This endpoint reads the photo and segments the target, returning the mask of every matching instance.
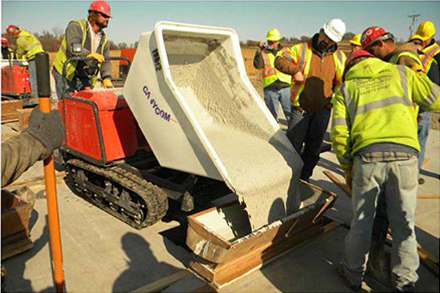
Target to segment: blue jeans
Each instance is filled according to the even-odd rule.
[[[31,97],[34,98],[38,98],[38,88],[37,79],[36,64],[35,59],[27,62],[30,64],[28,65],[29,79],[31,90]]]
[[[426,144],[428,137],[430,126],[430,112],[426,111],[418,114],[418,118],[420,118],[419,122],[418,123],[418,138],[420,146],[420,151],[418,159],[418,165],[419,171],[424,160],[425,154]]]
[[[289,121],[290,117],[291,110],[290,93],[290,87],[286,87],[279,90],[268,88],[264,88],[264,100],[266,105],[276,120],[277,120],[278,114],[279,102],[281,102],[281,106],[287,121]]]
[[[301,174],[301,179],[308,181],[312,174],[314,168],[319,161],[320,149],[322,143],[326,132],[330,117],[331,110],[326,108],[319,111],[301,113],[301,111],[292,107],[287,133],[288,138],[294,147],[298,154],[300,154],[304,164]]]
[[[414,283],[418,280],[417,270],[419,266],[419,257],[417,253],[417,244],[415,232],[414,221],[417,198],[418,179],[417,159],[415,156],[409,160],[368,163],[358,157],[354,158],[352,187],[353,191],[352,203],[353,215],[350,229],[345,240],[345,253],[343,264],[348,277],[354,283],[360,283],[364,274],[369,251],[374,219],[379,196],[385,196],[387,213],[392,232],[393,240],[391,255],[392,283],[395,287],[400,289],[407,284]]]

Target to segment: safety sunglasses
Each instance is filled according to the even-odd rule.
[[[99,12],[98,12],[103,18],[108,19],[111,17],[103,13]]]

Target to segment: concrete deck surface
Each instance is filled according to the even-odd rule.
[[[191,253],[163,236],[179,225],[176,221],[160,222],[151,227],[139,231],[129,227],[110,215],[91,205],[75,195],[61,182],[58,186],[58,199],[64,262],[65,278],[68,292],[127,292],[182,270],[188,265]],[[341,226],[335,230],[311,242],[288,253],[264,267],[221,289],[220,292],[348,292],[348,289],[335,273],[334,265],[343,257],[343,240],[347,230]],[[6,290],[10,292],[54,292],[50,262],[46,211],[47,211],[43,184],[31,186],[37,197],[31,220],[31,236],[35,246],[29,251],[4,261],[7,271],[7,281]],[[418,241],[425,248],[438,257],[439,251],[439,241],[440,199],[419,199],[416,218]],[[322,158],[314,172],[312,183],[339,195],[334,207],[327,215],[343,223],[349,223],[351,215],[350,202],[346,195],[323,174],[322,170],[330,170],[342,176],[335,156],[332,152],[322,153]],[[421,175],[426,181],[419,189],[419,195],[440,195],[440,189],[440,132],[431,130],[428,142],[426,157],[432,160]],[[439,280],[422,265],[419,270],[420,278],[416,289],[420,292],[439,292]],[[42,175],[42,163],[38,162],[18,180]],[[373,291],[386,292],[386,288],[369,284]],[[9,132],[10,126],[2,125],[2,133]]]

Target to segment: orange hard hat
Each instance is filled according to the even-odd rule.
[[[1,44],[4,45],[8,45],[8,41],[6,37],[2,36],[1,39]]]
[[[19,34],[20,32],[19,28],[17,26],[13,25],[9,25],[6,29],[6,33],[10,36],[15,36]]]
[[[110,6],[106,1],[93,1],[90,5],[88,12],[89,11],[96,11],[101,13],[109,17],[111,17]]]
[[[382,27],[373,26],[368,28],[362,33],[361,40],[362,48],[365,49],[374,43],[379,40],[394,39],[394,36],[390,33],[385,31]]]

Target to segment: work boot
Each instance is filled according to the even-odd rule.
[[[356,292],[360,291],[361,287],[361,283],[354,282],[351,280],[350,280],[342,263],[339,263],[336,269],[337,273],[342,279],[347,286],[352,290]]]

